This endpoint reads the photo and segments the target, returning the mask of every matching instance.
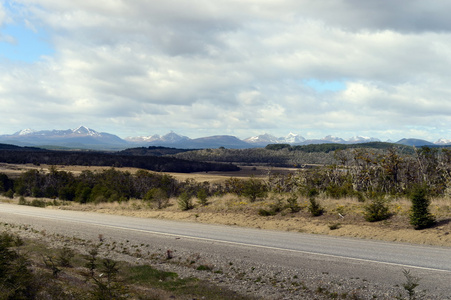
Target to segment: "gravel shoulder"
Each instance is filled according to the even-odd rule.
[[[201,251],[193,251],[188,242],[174,238],[168,239],[152,238],[152,242],[144,245],[138,235],[116,238],[113,231],[102,230],[102,235],[98,235],[99,230],[92,232],[67,232],[63,235],[56,229],[43,228],[37,225],[27,225],[27,221],[15,219],[2,220],[2,228],[15,232],[26,238],[35,239],[55,248],[67,246],[86,254],[94,244],[101,245],[101,253],[106,257],[135,264],[148,264],[161,270],[176,272],[182,277],[195,277],[248,296],[260,299],[395,299],[408,299],[406,291],[402,286],[406,280],[403,276],[401,268],[386,269],[398,272],[396,282],[382,283],[372,279],[356,276],[351,272],[346,276],[341,276],[325,270],[332,266],[319,265],[315,268],[311,265],[301,267],[287,265],[284,257],[279,257],[279,262],[268,263],[263,256],[258,259],[250,259],[254,256],[259,257],[258,251],[251,252],[247,249],[240,249],[229,255],[209,250],[208,245]],[[421,291],[421,283],[417,293],[418,299],[451,299],[450,295],[445,295],[439,291]],[[185,221],[196,222],[200,217],[185,215]],[[231,219],[229,215],[229,222],[237,223],[237,218]],[[421,274],[415,271],[414,275],[421,278]],[[360,268],[359,264],[355,264],[354,268]],[[168,249],[171,257],[168,259]]]

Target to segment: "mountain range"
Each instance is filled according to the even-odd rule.
[[[327,136],[321,139],[306,139],[298,134],[290,133],[284,137],[277,137],[267,133],[242,140],[234,136],[226,135],[218,135],[193,139],[173,132],[161,136],[156,134],[142,137],[130,137],[123,139],[113,134],[103,132],[99,132],[84,126],[80,126],[76,129],[58,130],[47,130],[37,131],[29,129],[25,129],[9,135],[0,135],[0,142],[5,143],[22,146],[63,147],[74,149],[116,150],[144,146],[159,146],[188,149],[213,148],[217,148],[221,147],[238,149],[243,148],[264,147],[269,144],[282,144],[301,145],[331,143],[350,144],[372,142],[381,142],[376,138],[357,136],[350,138],[346,140],[335,136]],[[451,145],[451,140],[440,139],[434,143],[419,139],[403,139],[395,143],[406,145],[415,146],[435,146]]]

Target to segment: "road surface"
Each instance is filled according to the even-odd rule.
[[[211,253],[224,259],[241,258],[251,262],[291,269],[302,269],[331,274],[342,277],[361,278],[383,285],[402,285],[405,281],[401,271],[407,269],[420,278],[421,288],[442,295],[447,299],[451,292],[451,248],[415,245],[305,234],[299,233],[273,231],[185,222],[128,217],[75,211],[45,209],[0,203],[0,222],[27,224],[39,230],[87,239],[97,239],[100,234],[117,239],[125,239],[138,243],[156,243],[162,247],[200,253]]]

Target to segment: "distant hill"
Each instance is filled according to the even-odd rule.
[[[426,140],[410,138],[408,139],[404,138],[406,139],[402,139],[395,143],[403,145],[419,147],[424,146],[433,146],[436,144],[426,141]]]

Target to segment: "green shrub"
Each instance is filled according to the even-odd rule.
[[[66,246],[64,246],[60,251],[58,257],[58,259],[60,266],[65,267],[72,267],[71,261],[73,258],[75,254],[75,252],[70,248]]]
[[[366,221],[371,222],[375,222],[387,219],[391,216],[387,202],[387,201],[382,198],[379,197],[377,198],[372,199],[370,203],[364,206],[364,217]]]
[[[318,201],[313,197],[312,196],[309,200],[310,203],[308,207],[309,212],[314,216],[320,216],[324,213],[324,209],[323,209]]]
[[[27,205],[29,204],[27,200],[22,196],[20,196],[18,203],[20,205]]]
[[[193,204],[192,203],[192,198],[187,192],[183,192],[179,197],[178,200],[178,204],[180,209],[184,211],[194,208]]]
[[[29,264],[28,259],[19,252],[12,248],[21,244],[21,240],[10,234],[1,232],[0,237],[0,299],[36,299],[38,285],[37,287],[33,274],[29,268]]]
[[[417,230],[430,227],[435,224],[435,219],[433,215],[429,211],[430,200],[427,197],[427,188],[423,186],[415,188],[411,196],[411,200],[412,204],[410,215],[410,224],[414,226]]]
[[[101,266],[98,271],[104,276],[92,276],[87,279],[91,279],[94,285],[91,293],[94,299],[102,300],[111,299],[127,299],[127,288],[124,286],[119,278],[119,269],[116,262],[108,258],[103,260]]]
[[[306,195],[307,193],[307,197],[311,198],[316,197],[319,193],[317,189],[313,187],[309,188],[308,189]]]
[[[299,212],[301,209],[297,201],[298,197],[294,195],[287,199],[287,206],[293,214],[294,213]]]
[[[355,194],[357,198],[358,202],[365,202],[366,198],[365,200],[365,197],[362,192],[356,192]]]
[[[341,224],[339,223],[332,223],[334,224],[330,224],[329,227],[330,230],[336,230],[340,228],[341,226]]]
[[[416,299],[415,294],[416,294],[415,289],[419,284],[420,278],[412,275],[410,272],[410,270],[405,270],[404,268],[403,273],[406,278],[406,282],[403,284],[402,285],[404,289],[405,289],[409,296],[409,300],[413,300]]]
[[[265,209],[262,208],[258,210],[258,214],[261,216],[272,216],[277,214],[278,213],[269,209],[267,209],[269,210]]]
[[[31,201],[30,206],[39,207],[43,208],[46,207],[46,202],[43,200],[35,199]]]
[[[248,198],[249,198],[250,202],[254,202],[259,198],[265,198],[267,194],[267,186],[259,180],[254,178],[252,178],[244,182],[243,186],[242,195]]]
[[[338,199],[355,194],[351,183],[347,182],[342,184],[338,184],[330,183],[326,188],[326,194],[333,198]]]
[[[270,204],[268,209],[259,209],[259,215],[264,216],[270,216],[275,215],[280,212],[284,209],[284,206],[281,199],[277,199],[271,204]]]
[[[11,199],[14,198],[14,191],[11,189],[8,190],[8,191],[4,193],[4,196]]]
[[[205,206],[207,205],[207,191],[206,193],[205,189],[200,189],[197,193],[197,195],[198,201],[200,205]]]
[[[153,188],[148,191],[144,197],[144,200],[146,200],[156,204],[157,208],[160,209],[164,208],[168,205],[169,199],[167,195],[167,192],[165,191],[161,188]]]

